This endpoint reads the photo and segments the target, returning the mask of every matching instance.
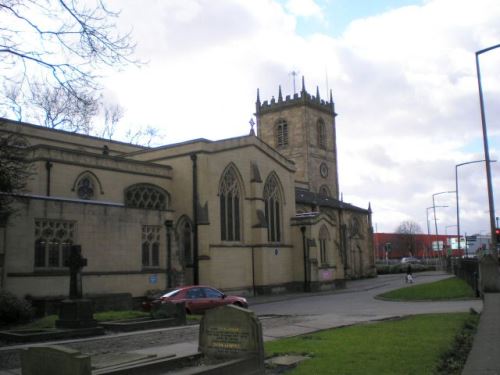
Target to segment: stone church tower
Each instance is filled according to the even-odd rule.
[[[302,86],[300,95],[296,93],[293,97],[287,96],[284,100],[280,87],[277,101],[273,96],[271,101],[260,102],[259,92],[257,93],[256,112],[258,137],[289,159],[295,162],[296,168],[296,187],[339,200],[335,119],[336,115],[331,91],[329,101],[321,100],[318,87],[315,96],[311,96],[305,89],[304,78],[302,78]]]

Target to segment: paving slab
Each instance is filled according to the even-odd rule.
[[[198,341],[192,341],[190,342],[186,342],[173,344],[165,346],[155,346],[137,350],[132,351],[131,353],[142,355],[152,355],[160,357],[163,357],[171,355],[182,356],[190,355],[198,353]]]
[[[283,366],[290,367],[295,366],[301,362],[307,359],[309,359],[310,358],[306,356],[292,355],[285,355],[283,356],[279,356],[268,359],[266,362],[271,365],[279,366]]]
[[[474,338],[473,345],[465,366],[462,375],[500,375],[500,293],[484,293],[484,307],[480,319],[477,332]]]

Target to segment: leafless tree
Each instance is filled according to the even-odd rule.
[[[146,126],[145,128],[141,127],[135,131],[128,129],[126,136],[127,141],[134,144],[143,145],[149,147],[151,146],[154,138],[160,135],[158,129],[151,126]]]
[[[118,104],[102,104],[102,109],[104,117],[104,123],[101,134],[101,137],[105,138],[112,139],[116,129],[118,123],[124,114],[124,109]]]
[[[139,63],[131,57],[135,46],[131,41],[130,34],[121,35],[117,31],[115,21],[120,14],[107,8],[103,0],[0,0],[0,78],[3,87],[11,87],[14,91],[1,93],[0,112],[13,113],[18,117],[25,115],[20,109],[30,104],[32,89],[42,82],[47,87],[38,94],[41,95],[48,91],[61,97],[55,107],[59,109],[74,105],[74,110],[86,110],[84,117],[89,115],[89,103],[98,99],[99,88],[99,68],[109,67],[119,69],[130,63]],[[49,119],[61,118],[60,112],[50,114]],[[56,122],[58,127],[64,126],[66,122]],[[66,105],[61,102],[67,100]],[[82,130],[73,128],[69,130]]]
[[[99,105],[97,100],[85,94],[79,94],[78,98],[70,94],[65,90],[59,86],[53,88],[46,85],[37,83],[32,86],[30,102],[34,109],[34,116],[37,120],[37,123],[52,128],[57,128],[89,135],[92,130],[92,118],[98,113]]]
[[[417,255],[417,251],[422,245],[418,239],[418,234],[422,234],[422,230],[419,224],[413,221],[410,220],[401,222],[399,226],[396,228],[395,232],[399,234],[399,240],[396,245],[399,249],[399,250],[407,253],[407,255]]]
[[[27,156],[29,151],[27,142],[23,137],[15,133],[5,133],[0,136],[0,226],[5,225],[6,220],[13,211],[13,203],[16,198],[12,193],[21,193],[26,186],[27,180],[31,173],[31,164],[28,160]]]

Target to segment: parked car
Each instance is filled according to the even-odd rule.
[[[415,257],[404,257],[401,259],[401,263],[404,264],[420,264],[422,263],[421,260]]]
[[[184,302],[187,314],[195,314],[202,313],[206,310],[220,306],[232,304],[238,306],[246,308],[248,307],[248,303],[246,299],[242,297],[227,295],[220,291],[210,286],[204,286],[197,285],[193,286],[185,286],[177,288],[164,294],[151,302],[148,307],[146,300],[143,304],[143,308],[146,310],[150,310],[153,304],[165,302],[180,303]]]

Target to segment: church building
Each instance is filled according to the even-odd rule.
[[[307,93],[303,81],[300,93],[283,98],[280,87],[277,99],[262,102],[257,92],[256,111],[256,133],[252,127],[249,135],[215,141],[196,139],[180,143],[151,148],[37,126],[0,118],[0,135],[16,134],[24,140],[18,145],[27,149],[32,168],[25,190],[16,193],[15,210],[0,226],[0,287],[21,297],[56,298],[68,295],[70,273],[65,265],[71,245],[79,245],[87,264],[82,270],[83,294],[106,295],[129,293],[134,297],[143,297],[148,290],[172,288],[179,285],[200,284],[213,286],[227,292],[246,295],[341,288],[347,279],[375,276],[371,209],[352,206],[339,199],[335,113],[331,92],[329,100],[321,100],[318,89],[315,96]]]

